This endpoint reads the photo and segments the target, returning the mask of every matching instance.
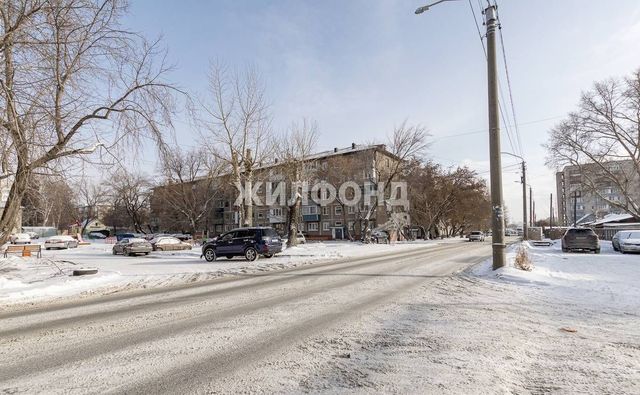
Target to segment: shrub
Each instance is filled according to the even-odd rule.
[[[527,249],[523,246],[520,246],[516,252],[516,256],[514,261],[514,265],[517,269],[527,271],[531,271],[534,267]]]

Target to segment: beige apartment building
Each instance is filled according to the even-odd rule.
[[[319,240],[344,239],[349,237],[360,238],[370,208],[376,200],[377,183],[388,178],[393,171],[398,158],[387,150],[384,145],[352,145],[346,148],[337,148],[309,156],[305,161],[304,165],[309,187],[305,192],[299,220],[299,228],[307,238]],[[253,178],[258,197],[262,205],[253,205],[253,226],[272,226],[282,234],[286,233],[288,208],[285,201],[280,201],[267,205],[267,193],[273,192],[284,178],[284,165],[275,160],[254,170]],[[241,226],[239,222],[239,207],[234,205],[237,197],[236,190],[226,185],[220,197],[216,199],[205,225],[211,237]],[[173,228],[167,215],[159,215],[159,211],[168,209],[159,198],[159,194],[154,194],[151,203],[151,222],[154,230],[163,232],[182,230]],[[403,208],[394,207],[390,210],[381,200],[369,216],[371,230],[389,222],[388,212],[404,212],[400,215],[408,225],[409,219]],[[321,180],[335,186],[337,192],[341,185],[348,181],[350,187],[344,189],[345,202],[338,198],[326,204],[321,201],[332,197],[325,189],[313,190]],[[285,196],[288,200],[292,191],[287,190]],[[356,194],[362,197],[355,205]],[[368,195],[371,199],[364,199]]]

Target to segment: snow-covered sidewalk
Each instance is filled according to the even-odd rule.
[[[510,249],[507,255],[509,266],[494,272],[491,269],[491,262],[487,261],[471,270],[471,274],[484,280],[517,286],[521,291],[545,296],[566,304],[586,305],[594,309],[610,309],[640,311],[640,287],[637,283],[640,279],[640,255],[616,253],[608,241],[601,241],[601,254],[565,253],[561,251],[560,241],[556,240],[552,247],[537,247],[524,243],[535,266],[531,272],[516,269],[513,265],[516,247]]]
[[[511,247],[507,256],[512,266],[493,272],[490,259],[459,276],[432,279],[423,286],[381,309],[337,329],[308,340],[284,354],[264,362],[252,369],[260,374],[251,384],[265,392],[342,392],[413,393],[463,394],[488,393],[640,393],[640,288],[636,285],[640,276],[640,256],[615,253],[608,242],[602,242],[602,254],[562,254],[558,242],[552,247],[527,247],[535,265],[531,273],[515,269],[512,265],[518,245]],[[244,378],[238,378],[240,391],[248,385]]]
[[[252,263],[240,258],[229,259],[221,258],[210,264],[200,257],[200,246],[188,251],[154,252],[147,256],[126,257],[111,255],[112,245],[98,242],[75,249],[43,251],[41,259],[12,256],[0,259],[0,306],[36,302],[71,296],[113,292],[130,289],[166,286],[210,279],[227,275],[262,272],[339,259],[421,248],[445,242],[460,242],[461,238],[442,241],[424,241],[390,244],[369,244],[342,242],[313,242],[288,249],[270,259],[261,258]],[[71,277],[72,270],[82,267],[98,268],[99,274]]]

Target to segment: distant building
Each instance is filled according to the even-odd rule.
[[[556,193],[558,212],[558,222],[563,225],[582,224],[590,223],[602,218],[609,214],[617,214],[622,213],[621,209],[611,204],[592,190],[586,182],[584,172],[589,172],[590,177],[597,182],[595,186],[601,194],[610,201],[624,204],[626,200],[623,194],[613,182],[605,177],[597,176],[603,170],[596,164],[587,164],[582,166],[582,170],[577,166],[565,166],[562,171],[556,173]],[[621,175],[634,173],[632,160],[624,160],[622,161],[610,161],[606,165],[609,172]],[[638,191],[638,196],[633,198],[640,202],[640,180],[636,177],[631,180],[631,184],[628,189],[632,191]]]

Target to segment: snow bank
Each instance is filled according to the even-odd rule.
[[[511,247],[507,252],[508,267],[495,271],[491,271],[491,260],[487,261],[473,268],[469,273],[483,279],[525,287],[535,292],[543,293],[565,303],[583,304],[595,307],[619,308],[623,310],[640,309],[640,287],[636,284],[640,278],[640,257],[636,255],[624,255],[613,250],[610,242],[601,241],[601,254],[565,253],[561,251],[560,241],[556,240],[552,247],[538,247],[525,243],[534,265],[533,271],[529,272],[516,269],[513,264],[515,256],[516,246]]]
[[[344,242],[313,242],[288,249],[270,259],[261,258],[254,262],[248,262],[241,258],[227,259],[222,257],[210,264],[200,257],[200,246],[186,251],[164,252],[154,252],[147,256],[126,257],[112,255],[112,245],[98,241],[75,249],[43,251],[41,259],[12,256],[0,260],[0,305],[5,305],[46,300],[62,297],[100,293],[109,293],[126,289],[157,287],[198,281],[236,274],[256,273],[345,258],[379,254],[385,252],[407,250],[439,244],[444,241],[423,241],[389,244],[368,244]],[[100,269],[97,275],[72,277],[70,272],[81,267],[94,267]]]

